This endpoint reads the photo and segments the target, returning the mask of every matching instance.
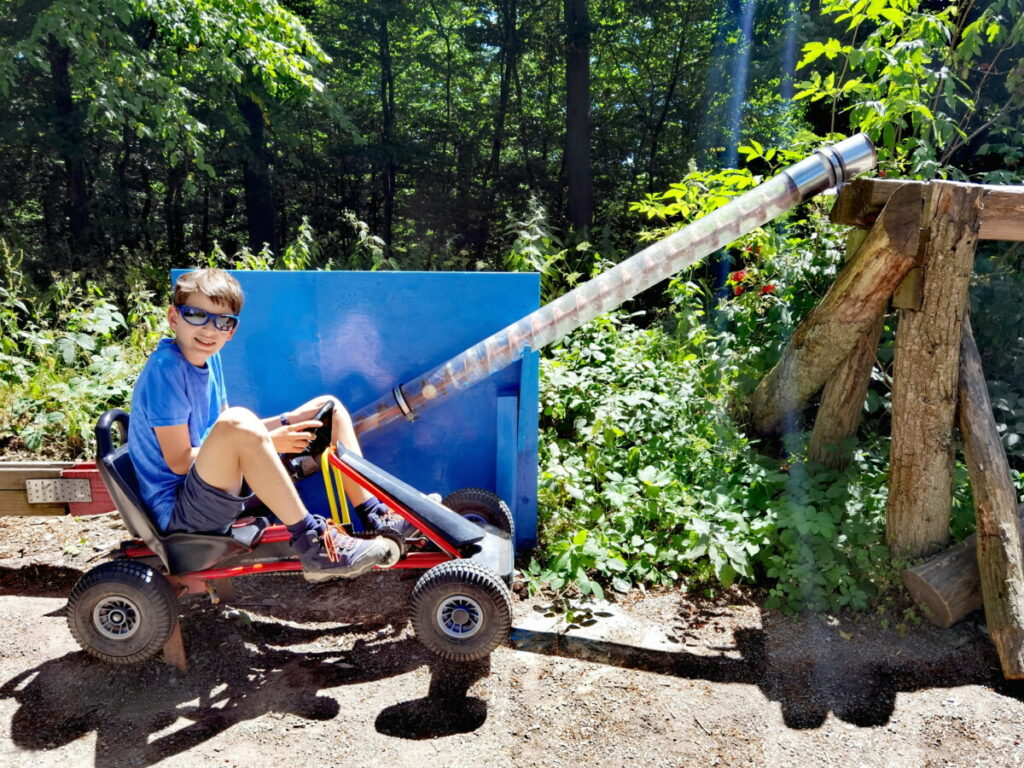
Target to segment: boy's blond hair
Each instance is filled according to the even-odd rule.
[[[187,304],[190,297],[197,294],[230,306],[232,314],[239,314],[244,303],[244,293],[237,279],[222,269],[216,268],[195,269],[181,275],[177,280],[173,290],[172,303],[176,306]]]

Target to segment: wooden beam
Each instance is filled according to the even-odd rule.
[[[825,383],[835,370],[852,352],[861,338],[871,331],[887,304],[889,297],[915,262],[919,232],[920,202],[918,188],[910,186],[896,193],[858,251],[841,272],[827,295],[795,331],[780,360],[758,385],[750,400],[750,418],[754,429],[761,434],[781,433],[790,420]]]
[[[920,310],[900,309],[895,345],[892,402],[892,432],[886,536],[891,551],[898,556],[912,558],[930,554],[943,548],[947,543],[952,497],[954,444],[953,435],[959,373],[959,356],[964,314],[977,241],[977,223],[983,191],[979,186],[936,181],[929,185],[929,202],[924,221],[926,245],[922,253],[923,289]]]
[[[913,184],[922,188],[922,193],[930,182],[859,178],[843,187],[838,196],[830,216],[833,223],[867,228],[873,224],[896,189],[905,184]],[[983,190],[982,209],[979,219],[979,240],[1024,241],[1024,186],[979,185],[969,185]]]
[[[1007,679],[1024,679],[1024,556],[1022,552],[1020,524],[1015,513],[1017,506],[1016,492],[993,415],[979,353],[972,334],[969,318],[965,316],[960,357],[959,407],[961,433],[970,477],[977,525],[977,557],[988,632],[999,655],[1004,675]]]

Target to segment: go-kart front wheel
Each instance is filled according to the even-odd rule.
[[[69,598],[67,616],[71,633],[86,653],[105,662],[118,665],[129,665],[149,659],[158,653],[170,637],[177,623],[177,602],[172,588],[164,576],[150,566],[129,560],[120,560],[102,564],[83,575],[75,585]]]
[[[445,659],[456,661],[470,661],[487,657],[507,636],[511,627],[512,609],[510,593],[502,580],[488,569],[467,560],[453,560],[436,566],[425,573],[418,582],[412,593],[412,622],[417,638],[430,650]]]

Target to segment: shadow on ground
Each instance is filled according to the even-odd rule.
[[[1010,698],[1024,700],[1024,681],[1004,681],[995,651],[975,623],[948,630],[922,625],[905,635],[866,626],[863,637],[849,640],[814,615],[794,620],[777,616],[769,622],[763,613],[763,628],[739,628],[718,647],[706,648],[719,654],[652,650],[615,642],[594,640],[562,633],[513,630],[510,643],[519,650],[716,683],[739,683],[757,686],[769,700],[779,702],[785,725],[796,730],[821,727],[830,712],[842,721],[861,727],[885,726],[893,715],[897,693],[980,684]],[[693,614],[692,605],[682,613]]]
[[[457,665],[438,660],[408,635],[406,598],[413,584],[381,574],[366,590],[351,585],[307,587],[301,579],[282,578],[241,588],[239,607],[215,607],[194,598],[184,607],[182,625],[190,668],[186,675],[156,660],[132,666],[113,666],[95,660],[83,652],[70,653],[19,674],[0,685],[0,697],[18,702],[10,726],[11,742],[25,750],[52,750],[66,745],[93,731],[97,733],[95,761],[96,767],[147,766],[189,750],[240,723],[267,716],[267,742],[294,723],[273,724],[288,715],[312,721],[329,721],[341,715],[337,688],[400,676],[421,667],[428,667],[432,679],[427,697],[390,706],[378,714],[375,725],[381,733],[399,738],[424,739],[472,731],[486,722],[488,709],[485,701],[468,695],[471,685],[490,674],[490,661]],[[31,586],[30,595],[49,596],[49,582],[67,580],[65,596],[78,575],[60,569],[41,584],[23,574],[0,573],[0,593],[13,594],[19,584]],[[292,622],[312,623],[330,620],[332,627],[292,626]],[[246,596],[276,594],[278,599],[246,602]],[[262,617],[249,615],[246,606],[258,605]],[[339,650],[321,650],[336,640]],[[337,625],[339,615],[351,624]]]
[[[95,764],[101,768],[129,765],[146,766],[196,747],[239,723],[261,719],[254,743],[278,737],[276,721],[286,716],[325,722],[340,716],[338,688],[399,676],[425,666],[432,674],[427,696],[388,706],[375,717],[376,731],[392,737],[418,740],[474,731],[488,720],[488,702],[468,694],[471,686],[491,673],[490,661],[459,665],[440,662],[410,637],[407,614],[411,581],[394,572],[363,577],[358,585],[308,587],[300,578],[256,577],[240,581],[235,608],[225,611],[195,597],[186,605],[182,624],[191,668],[185,676],[158,661],[127,667],[105,665],[78,651],[21,672],[0,685],[0,696],[18,703],[10,725],[12,743],[28,751],[60,748],[93,731],[97,734]],[[785,725],[795,729],[818,728],[830,714],[860,727],[884,726],[893,715],[897,693],[971,685],[987,686],[1001,695],[1024,700],[1024,683],[1004,682],[993,648],[974,622],[949,631],[919,626],[903,637],[893,632],[866,631],[851,641],[813,617],[794,621],[761,612],[759,626],[739,626],[727,607],[704,609],[700,622],[720,617],[730,630],[681,650],[651,650],[626,643],[591,640],[565,634],[514,629],[509,644],[519,651],[573,659],[686,679],[757,686],[770,701],[779,702]],[[0,569],[0,594],[67,595],[78,574],[73,568]],[[693,603],[683,600],[676,623],[696,627]]]

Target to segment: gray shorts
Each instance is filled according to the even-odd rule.
[[[178,490],[167,529],[168,533],[181,531],[194,532],[226,533],[244,510],[246,503],[253,499],[253,495],[243,496],[236,496],[209,484],[200,477],[193,464],[186,476],[185,480]]]

